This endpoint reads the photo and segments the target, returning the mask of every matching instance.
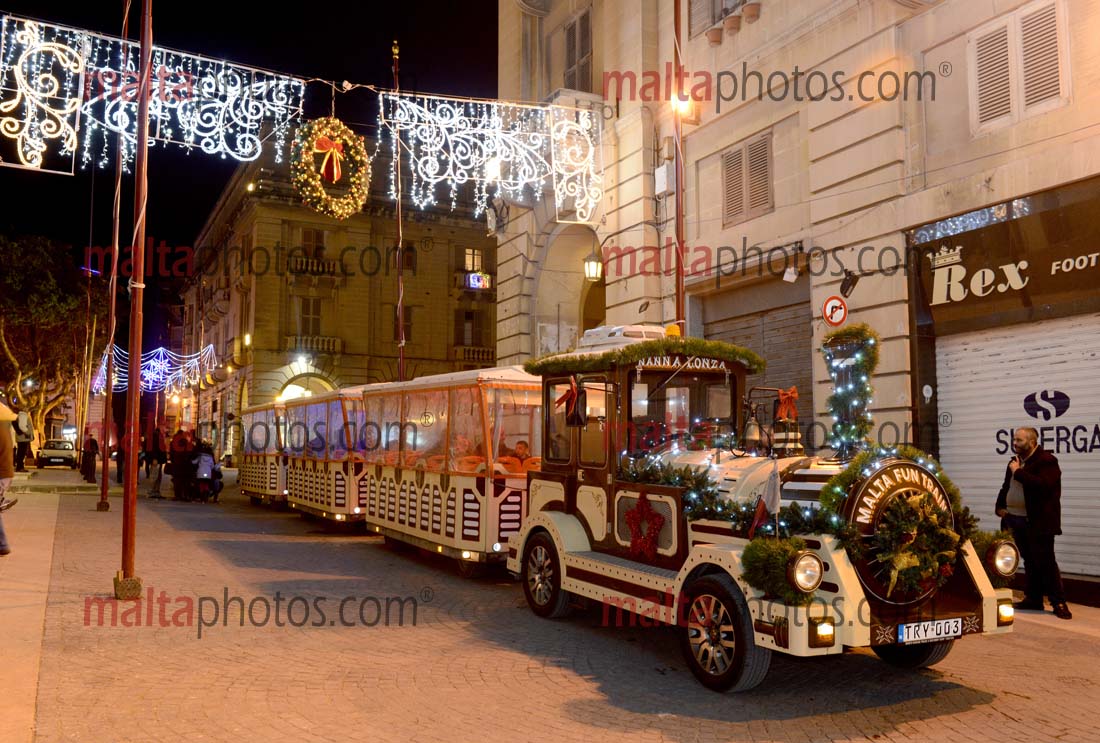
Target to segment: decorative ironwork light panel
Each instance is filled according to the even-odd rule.
[[[394,158],[400,141],[402,159],[409,161],[410,182],[406,190],[420,209],[436,203],[442,190],[455,208],[460,187],[469,182],[474,190],[476,216],[485,212],[490,197],[505,196],[518,200],[539,200],[545,191],[553,193],[559,222],[593,223],[603,194],[600,114],[585,110],[553,105],[536,105],[384,92],[380,101],[380,128],[385,128]],[[397,198],[397,183],[391,167],[390,197]]]
[[[123,136],[123,168],[128,170],[135,153],[138,107],[140,48],[137,43],[85,31],[6,15],[0,28],[0,160],[5,164],[57,172],[74,172],[77,154],[82,167],[111,165],[116,137]],[[281,161],[293,123],[301,117],[305,86],[304,80],[155,46],[152,53],[149,108],[150,144],[169,143],[242,162],[258,159],[267,141],[272,139],[277,161]]]

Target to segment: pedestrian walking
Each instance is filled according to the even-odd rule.
[[[997,498],[995,511],[1002,519],[1002,529],[1011,531],[1020,549],[1026,576],[1025,600],[1014,605],[1018,609],[1043,611],[1043,596],[1049,597],[1055,616],[1068,620],[1073,618],[1067,604],[1060,572],[1056,561],[1054,545],[1055,536],[1061,534],[1060,519],[1061,471],[1056,457],[1038,445],[1038,431],[1033,428],[1018,428],[1013,434],[1013,449],[1015,454],[1007,466],[1004,481]]]
[[[0,556],[6,556],[12,552],[4,529],[2,513],[16,503],[16,499],[7,499],[7,492],[13,482],[15,469],[14,453],[17,449],[16,435],[13,424],[19,416],[4,404],[0,402]]]
[[[81,473],[85,481],[94,484],[96,481],[96,460],[99,453],[99,445],[93,433],[89,433],[85,438],[82,449],[81,468]]]
[[[157,425],[146,439],[146,464],[152,466],[153,480],[150,487],[149,496],[155,499],[161,499],[160,489],[162,481],[163,470],[167,460],[168,445],[163,426]]]
[[[14,457],[15,472],[25,472],[25,460],[31,452],[31,443],[34,438],[34,428],[30,417],[26,410],[16,409],[16,420],[12,421],[10,425],[14,426],[17,447]]]

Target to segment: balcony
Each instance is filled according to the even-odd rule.
[[[340,262],[336,260],[315,259],[299,255],[295,255],[288,258],[287,269],[289,274],[296,275],[321,276],[337,276],[342,274]]]
[[[495,349],[487,347],[467,346],[453,346],[453,359],[459,362],[485,364],[491,365],[495,363]]]
[[[343,340],[338,337],[312,336],[286,335],[285,340],[285,350],[289,352],[317,353],[328,354],[339,354],[343,352]]]

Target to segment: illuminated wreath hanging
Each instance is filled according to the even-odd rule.
[[[325,117],[307,122],[298,128],[291,150],[291,168],[293,185],[305,204],[318,212],[340,219],[345,219],[360,211],[365,203],[370,176],[370,163],[362,137],[354,133],[341,121],[333,117]],[[334,196],[326,188],[325,181],[344,189],[344,196]],[[317,155],[321,155],[319,167]]]

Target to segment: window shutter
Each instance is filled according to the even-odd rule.
[[[977,38],[975,44],[975,69],[977,93],[977,124],[982,125],[1012,114],[1008,27],[1005,25]]]
[[[1031,13],[1021,17],[1020,23],[1023,88],[1023,100],[1025,109],[1049,100],[1059,98],[1061,94],[1061,75],[1056,7],[1053,2]]]
[[[713,12],[714,0],[690,0],[689,13],[689,36],[693,37],[703,32],[713,23]],[[681,0],[674,0],[678,2]]]
[[[578,37],[577,68],[577,74],[576,89],[588,92],[592,91],[591,61],[592,53],[591,22],[591,15],[589,11],[585,11],[578,20],[579,33]]]
[[[746,146],[747,158],[746,178],[748,197],[748,211],[753,214],[768,211],[772,204],[772,191],[771,138],[770,133],[750,142]]]
[[[564,87],[568,89],[576,89],[577,75],[577,63],[578,59],[577,50],[577,23],[574,22],[567,25],[565,29],[565,43],[566,47],[565,60],[565,72]]]
[[[746,213],[744,189],[744,150],[739,147],[724,154],[722,158],[723,200],[723,224],[727,225],[741,220]]]
[[[465,310],[457,308],[454,312],[454,345],[460,347],[466,345],[465,340]]]

